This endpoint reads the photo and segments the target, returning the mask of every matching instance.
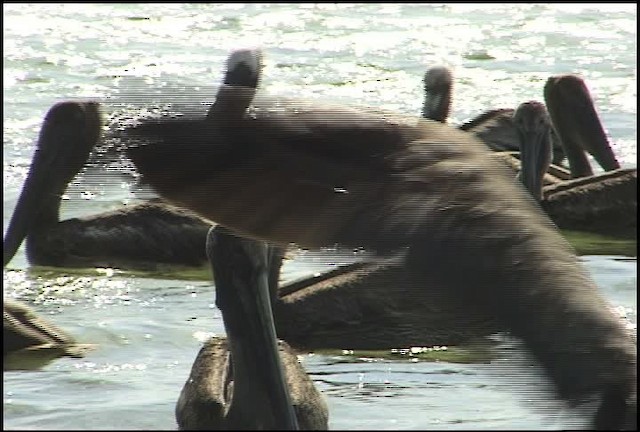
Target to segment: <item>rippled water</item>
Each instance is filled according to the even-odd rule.
[[[513,107],[526,99],[542,99],[542,86],[550,74],[573,72],[585,76],[618,158],[627,166],[636,166],[637,5],[601,5],[394,5],[154,4],[28,5],[4,4],[3,217],[5,230],[27,170],[42,117],[53,102],[82,96],[101,99],[108,113],[127,103],[137,105],[164,102],[195,105],[212,102],[229,50],[245,46],[262,46],[267,54],[262,87],[269,93],[377,106],[418,115],[422,100],[422,74],[429,65],[448,64],[456,74],[452,122],[460,122],[490,107]],[[5,295],[22,299],[85,342],[100,344],[86,359],[61,359],[37,371],[4,373],[4,427],[11,429],[175,429],[173,409],[204,334],[224,332],[211,283],[172,279],[153,279],[108,272],[74,275],[29,269],[22,248],[3,274]],[[561,428],[570,422],[566,411],[556,411],[544,397],[520,393],[517,383],[540,380],[523,371],[505,379],[496,364],[505,361],[528,363],[522,352],[506,341],[495,348],[496,358],[492,364],[459,364],[385,360],[314,354],[301,357],[304,365],[328,399],[333,429],[414,429]],[[63,218],[100,212],[141,196],[125,166],[111,163],[97,166],[76,178],[63,205]],[[603,256],[582,258],[606,297],[636,324],[636,259]],[[309,274],[355,258],[343,255],[331,260],[301,254],[284,268],[286,279]]]

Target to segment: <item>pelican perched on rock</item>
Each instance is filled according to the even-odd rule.
[[[184,386],[176,407],[176,416],[179,428],[185,430],[204,429],[245,430],[284,429],[326,430],[328,425],[328,410],[325,402],[299,362],[295,353],[283,342],[277,343],[270,301],[270,292],[276,288],[270,286],[270,258],[274,256],[265,243],[239,237],[221,227],[211,228],[207,241],[207,253],[210,258],[216,287],[216,303],[221,312],[228,338],[211,338],[201,349],[194,363],[189,377]]]
[[[513,122],[514,109],[491,109],[464,123],[458,127],[462,130],[476,134],[488,147],[495,151],[520,151],[520,143],[518,131]],[[451,70],[444,66],[435,66],[428,69],[423,79],[425,93],[422,113],[422,117],[445,123],[449,117],[452,101],[453,76]],[[557,165],[564,159],[565,155],[559,139],[552,133],[553,152],[552,163]]]
[[[552,147],[551,136],[552,126],[544,104],[536,101],[529,101],[519,105],[513,114],[513,123],[519,135],[521,168],[518,177],[534,198],[538,201],[542,201],[543,177],[551,163],[552,155]]]
[[[90,101],[64,101],[53,106],[45,117],[29,173],[5,235],[3,244],[4,266],[11,260],[25,237],[28,261],[32,264],[65,267],[115,267],[131,269],[153,269],[159,264],[198,266],[206,265],[205,238],[211,223],[190,211],[176,207],[158,199],[100,214],[59,221],[61,198],[68,184],[83,167],[90,153],[100,138],[101,122],[98,103]],[[256,89],[258,76],[254,64],[249,67],[245,63],[260,60],[247,55],[247,51],[236,51],[229,56],[224,82],[219,91],[222,95],[230,88]],[[231,107],[225,107],[227,119],[234,115]],[[220,111],[220,102],[211,107],[211,113]]]
[[[81,359],[92,346],[88,344],[78,344],[74,338],[54,324],[38,316],[36,312],[24,304],[5,298],[3,302],[3,363],[4,369],[29,369],[41,366],[56,358],[67,356]]]
[[[350,247],[364,247],[382,254],[404,253],[402,266],[427,289],[434,284],[462,302],[496,319],[501,326],[522,339],[550,376],[561,398],[579,403],[594,396],[600,400],[592,425],[599,428],[636,428],[637,349],[632,337],[614,313],[565,239],[512,176],[474,136],[436,122],[370,109],[256,97],[243,119],[221,127],[204,118],[152,119],[122,131],[122,138],[129,146],[128,155],[160,195],[245,235],[284,244],[294,242],[309,249],[338,244]]]
[[[581,78],[575,75],[559,75],[548,78],[544,88],[544,94],[545,102],[554,126],[558,134],[567,157],[573,178],[592,176],[593,171],[586,157],[585,150],[592,155],[605,171],[610,171],[620,168],[620,164],[615,157],[595,109],[594,103],[584,82]]]
[[[611,149],[588,92],[582,80],[574,76],[550,77],[545,87],[547,105],[555,114],[555,128],[563,138],[562,142],[571,164],[573,174],[578,178],[543,187],[542,178],[550,163],[552,147],[551,138],[552,124],[544,105],[538,102],[529,102],[521,105],[513,116],[522,141],[521,159],[522,163],[521,179],[529,191],[540,203],[542,207],[559,228],[636,238],[637,230],[637,169],[621,169]],[[594,176],[584,150],[586,146],[608,172]]]

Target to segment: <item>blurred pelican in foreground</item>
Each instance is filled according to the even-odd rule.
[[[579,403],[593,396],[600,401],[593,415],[594,428],[636,428],[637,348],[630,334],[611,309],[567,242],[524,189],[514,182],[511,172],[492,157],[487,148],[472,135],[439,123],[378,110],[280,99],[256,99],[242,119],[221,125],[204,118],[152,119],[121,131],[132,161],[160,195],[242,234],[283,244],[294,242],[307,249],[329,246],[363,247],[383,255],[402,252],[403,267],[428,289],[432,283],[498,321],[501,326],[522,339],[552,380],[560,398]]]
[[[328,425],[328,410],[325,402],[293,352],[285,342],[277,343],[269,294],[276,288],[271,286],[270,269],[273,252],[265,243],[239,237],[218,225],[211,229],[207,242],[207,253],[210,258],[216,287],[216,303],[223,317],[227,338],[212,338],[205,343],[194,362],[190,375],[184,386],[176,407],[176,416],[180,430],[202,429],[229,430],[247,429],[258,430],[270,429],[283,430],[326,430]]]
[[[100,124],[97,104],[90,102],[64,102],[51,108],[45,122],[31,170],[4,241],[5,262],[9,261],[27,233],[27,254],[31,264],[70,267],[108,267],[152,269],[160,263],[200,266],[205,258],[205,238],[211,223],[191,212],[157,199],[141,204],[83,218],[58,221],[60,198],[67,184],[81,168],[99,136]],[[437,291],[420,289],[399,265],[390,262],[350,266],[319,277],[309,278],[284,286],[280,296],[272,299],[277,310],[276,325],[282,338],[295,346],[311,349],[320,348],[381,349],[461,343],[473,338],[490,334],[495,330],[494,323],[469,311],[462,312],[455,306],[449,307]],[[226,76],[215,103],[210,108],[207,118],[223,127],[235,117],[241,116],[252,100],[259,82],[261,59],[247,51],[236,51],[230,55]],[[57,155],[63,169],[46,168],[49,155]],[[45,194],[47,189],[60,191],[50,195],[50,201],[41,204],[37,193]]]
[[[395,258],[380,262],[356,263],[341,267],[321,275],[286,284],[279,289],[279,296],[271,298],[275,311],[275,321],[279,336],[298,348],[319,348],[384,349],[413,346],[449,345],[463,343],[477,337],[486,336],[501,329],[496,322],[454,302],[433,283],[425,290],[424,283],[405,270],[400,259]],[[567,189],[563,195],[552,194],[553,201],[543,200],[542,179],[551,160],[550,120],[544,105],[535,101],[521,103],[514,113],[514,124],[522,142],[522,169],[519,176],[524,185],[546,210],[552,220],[557,221],[565,228],[600,232],[610,234],[632,224],[635,228],[635,211],[624,214],[622,204],[617,207],[607,194],[592,192],[607,187],[614,196],[618,190],[602,178],[590,180],[583,186],[593,191],[585,193],[580,187]],[[625,202],[626,207],[635,204],[636,200],[634,192]],[[585,211],[597,212],[601,214],[593,214],[591,221]],[[584,201],[582,205],[571,205],[580,199]],[[561,187],[548,187],[543,190],[557,190]],[[564,184],[576,184],[577,179]]]

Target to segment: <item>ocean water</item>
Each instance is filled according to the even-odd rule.
[[[89,97],[102,101],[106,115],[124,108],[162,104],[204,106],[212,101],[230,49],[257,45],[265,50],[264,91],[274,94],[373,106],[418,115],[422,104],[422,76],[429,65],[444,64],[452,67],[455,76],[452,122],[457,124],[489,108],[511,107],[530,99],[542,100],[543,83],[552,74],[577,73],[585,78],[615,151],[624,166],[637,167],[637,5],[629,4],[470,5],[466,4],[172,4],[3,4],[3,38],[3,225],[5,231],[30,163],[43,114],[58,100]],[[177,277],[151,278],[105,269],[80,274],[29,267],[22,247],[3,274],[4,296],[21,299],[84,342],[99,344],[85,359],[60,359],[36,371],[14,371],[3,373],[3,427],[7,429],[175,429],[174,406],[202,340],[208,334],[225,334],[220,315],[214,304],[215,290],[210,282],[184,280]],[[517,343],[504,339],[496,346],[492,363],[460,364],[313,353],[301,355],[301,361],[329,402],[331,429],[557,429],[580,426],[583,416],[554,404]],[[103,159],[98,154],[68,189],[62,209],[64,218],[101,212],[150,195],[136,185],[132,168],[119,158]],[[583,262],[611,303],[634,327],[637,321],[637,258],[584,255]],[[285,266],[285,280],[315,273],[358,258],[347,253],[331,257],[300,253]],[[505,377],[500,362],[526,365]],[[541,390],[533,394],[521,392],[526,386]]]

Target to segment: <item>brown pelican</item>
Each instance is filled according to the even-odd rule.
[[[551,154],[551,121],[543,104],[536,102],[529,102],[520,106],[514,115],[514,121],[522,138],[521,153],[522,166],[521,179],[532,195],[539,201],[542,207],[559,228],[636,238],[637,230],[637,169],[617,169],[603,174],[570,180],[543,187],[542,178],[550,162]],[[580,140],[570,139],[562,142],[568,155],[576,155],[581,153],[586,163],[590,167],[580,143],[590,140],[592,153],[604,155],[611,160],[615,160],[597,118],[583,116],[584,112],[590,113],[589,104],[583,104],[581,110],[574,109],[571,116],[565,116],[570,121],[557,124],[557,131],[570,136],[581,136],[572,130],[588,123],[585,129],[600,130],[601,134],[592,132]],[[565,97],[549,99],[548,105],[559,111],[559,107],[567,101],[572,105],[577,98],[569,98],[567,93]],[[553,86],[557,81],[549,81],[548,87]],[[595,127],[587,119],[597,122]]]
[[[26,236],[26,255],[31,264],[66,267],[89,267],[152,268],[159,263],[196,266],[205,264],[204,243],[210,223],[190,212],[156,200],[87,217],[59,220],[61,198],[67,185],[82,168],[99,138],[101,124],[98,103],[89,101],[64,101],[54,105],[45,117],[30,170],[3,241],[4,266],[10,261]]]
[[[606,235],[628,238],[637,238],[637,169],[620,169],[589,177],[566,181],[555,185],[546,186],[543,190],[544,198],[540,205],[548,213],[559,228],[598,233]]]
[[[592,155],[602,168],[606,171],[620,170],[620,166],[610,145],[601,122],[596,112],[594,103],[583,79],[575,75],[559,75],[550,77],[545,84],[544,93],[545,100],[553,125],[550,129],[552,142],[555,146],[554,133],[561,137],[557,141],[561,146],[568,159],[570,168],[569,177],[561,176],[566,180],[573,178],[590,177],[594,174],[585,151]],[[561,189],[568,189],[570,185],[564,185]],[[624,176],[631,170],[626,170]],[[577,184],[585,184],[583,181]]]
[[[380,350],[417,346],[455,345],[498,332],[502,329],[493,318],[455,300],[435,282],[425,288],[425,281],[407,271],[400,256],[380,262],[362,262],[343,266],[317,276],[285,284],[280,287],[277,297],[272,300],[276,328],[278,336],[296,348],[307,349],[347,349]],[[278,269],[277,260],[274,269]]]
[[[397,258],[383,262],[357,263],[341,267],[321,275],[286,284],[279,289],[279,297],[272,298],[278,335],[296,347],[311,349],[325,348],[380,349],[410,346],[424,346],[462,343],[474,337],[485,336],[500,330],[496,322],[486,317],[452,304],[445,294],[433,286],[424,290],[422,284],[405,271]],[[626,214],[626,224],[620,225],[624,219],[612,223],[612,206],[608,217],[603,211],[598,218],[595,212],[605,210],[607,201],[598,205],[597,192],[592,192],[591,197],[580,192],[579,180],[585,183],[586,179],[564,182],[562,186],[546,187],[544,192],[551,191],[552,200],[543,200],[542,176],[551,160],[551,141],[549,137],[552,126],[544,104],[534,101],[522,103],[515,111],[513,122],[522,142],[522,169],[520,179],[531,193],[541,204],[553,221],[567,229],[594,231],[593,226],[599,224],[601,229],[595,231],[609,234],[632,223],[635,228],[635,212]],[[592,220],[588,223],[589,215],[583,213],[580,219],[575,216],[581,208],[570,203],[582,198],[584,206],[591,201]],[[617,212],[622,213],[621,208],[636,203],[635,191],[626,204],[617,203]],[[564,187],[570,187],[564,195],[559,192]],[[613,174],[600,175],[602,181]],[[599,184],[588,182],[590,188]]]
[[[66,356],[78,358],[84,357],[85,353],[93,346],[86,344],[78,344],[74,338],[50,322],[40,317],[29,307],[21,303],[4,298],[3,303],[3,369],[31,369],[42,365],[56,358]]]
[[[521,170],[518,177],[536,200],[542,200],[543,177],[551,163],[552,153],[551,132],[552,128],[551,123],[545,107],[542,103],[535,101],[531,101],[520,104],[513,114],[513,123],[519,135],[520,147]]]
[[[486,335],[499,330],[494,321],[447,306],[446,296],[434,289],[424,290],[399,266],[391,262],[386,263],[359,263],[339,268],[326,274],[285,285],[280,290],[280,298],[273,299],[276,325],[279,336],[296,346],[307,348],[326,348],[383,349],[402,346],[456,344],[474,337]],[[513,123],[522,143],[522,169],[520,179],[556,224],[566,229],[593,231],[608,234],[631,230],[635,233],[635,189],[635,170],[605,174],[592,179],[574,180],[543,189],[551,199],[543,199],[542,177],[551,161],[552,150],[551,135],[552,125],[544,104],[536,101],[521,103],[514,113]],[[607,189],[615,197],[626,187],[627,197],[622,203],[607,195]]]
[[[28,176],[15,209],[3,243],[4,267],[11,260],[25,237],[27,238],[27,254],[30,264],[67,267],[109,267],[153,269],[158,263],[199,266],[206,264],[205,239],[211,223],[188,210],[179,208],[157,199],[140,204],[82,218],[59,221],[60,200],[67,185],[82,168],[100,137],[101,124],[98,103],[89,101],[79,102],[65,101],[54,105],[46,115]],[[239,50],[231,54],[227,61],[227,70],[219,97],[222,101],[229,88],[242,89],[252,97],[250,90],[257,86],[258,65],[246,64],[260,61]],[[228,118],[233,114],[233,107],[226,106],[223,110]],[[211,107],[211,113],[220,111],[220,102]]]
[[[403,250],[403,268],[417,278],[426,290],[432,283],[467,305],[490,316],[523,341],[551,377],[561,398],[578,403],[592,396],[601,399],[593,424],[600,428],[627,428],[636,426],[637,349],[632,337],[603,297],[565,239],[524,189],[514,183],[511,172],[493,159],[485,146],[471,135],[439,123],[372,109],[317,104],[293,100],[254,99],[254,105],[243,118],[222,128],[205,119],[191,118],[148,120],[122,131],[131,159],[160,195],[243,234],[284,244],[294,242],[308,249],[337,244],[349,247],[364,247],[382,254]]]
[[[416,295],[415,285],[403,275],[402,267],[373,263],[365,266],[342,268],[353,271],[339,277],[335,272],[285,286],[283,292],[291,293],[277,300],[276,326],[282,338],[297,346],[309,348],[354,348],[381,349],[419,345],[450,344],[464,341],[475,336],[490,334],[493,329],[491,323],[470,313],[460,314],[456,308],[447,309],[430,291],[421,291],[422,301],[405,301],[407,295]],[[188,211],[159,200],[87,217],[58,222],[57,209],[42,210],[43,221],[54,221],[58,223],[35,223],[27,238],[27,253],[32,264],[71,266],[111,266],[125,268],[152,268],[160,263],[199,265],[205,257],[205,239],[210,223]],[[97,108],[94,103],[65,102],[52,108],[43,127],[42,145],[57,137],[80,135],[91,126],[80,127],[81,123],[89,123]],[[209,118],[215,120],[218,113],[229,116],[231,110],[224,107],[226,93],[242,95],[231,99],[233,104],[245,98],[243,104],[248,104],[258,84],[254,70],[259,71],[260,57],[254,59],[239,50],[234,58],[247,59],[238,62],[234,73],[235,81],[225,80],[216,103],[210,108]],[[93,144],[81,142],[81,136],[61,143],[61,147],[77,142],[77,146],[69,150],[69,160],[77,161],[77,170],[68,165],[69,179],[79,171]],[[29,223],[15,215],[4,242],[5,262],[14,254],[22,238],[16,240],[17,225]],[[325,314],[319,303],[334,301],[334,311],[340,309],[343,313]],[[50,171],[59,174],[60,170],[39,170],[39,157],[34,157],[32,176]],[[28,200],[33,198],[26,185],[21,202],[31,205]],[[395,278],[399,287],[389,292],[387,284]],[[428,324],[423,315],[425,309],[433,319]],[[402,313],[406,319],[401,323],[393,318]],[[50,129],[54,126],[60,128],[65,134]],[[68,119],[75,120],[77,114],[79,125]],[[90,127],[98,128],[99,120]],[[21,214],[18,206],[14,215]],[[58,199],[51,206],[60,204]]]
[[[445,123],[447,122],[450,112],[452,102],[451,98],[453,82],[453,77],[450,69],[444,66],[435,66],[428,69],[423,78],[424,90],[424,99],[422,113],[422,117]]]
[[[218,226],[211,229],[207,241],[207,253],[210,258],[216,287],[216,303],[222,314],[228,338],[211,338],[201,349],[180,395],[176,408],[176,417],[180,429],[223,429],[227,430],[250,429],[283,429],[326,430],[328,423],[328,410],[324,400],[298,361],[296,354],[283,342],[277,343],[270,302],[270,259],[273,255],[265,243],[239,237]]]
[[[474,133],[494,151],[520,151],[519,136],[516,127],[513,122],[514,109],[491,109],[464,123],[458,127],[462,130]],[[422,117],[446,123],[451,109],[452,97],[453,78],[451,70],[444,66],[435,66],[428,69],[423,78],[425,94]],[[558,165],[565,157],[563,147],[553,134],[553,164]]]
[[[573,178],[592,176],[593,171],[586,157],[584,150],[588,151],[602,167],[606,172],[621,168],[610,146],[602,125],[596,112],[593,101],[583,80],[575,75],[559,75],[548,78],[544,88],[544,96],[550,116],[558,134],[567,157]]]

